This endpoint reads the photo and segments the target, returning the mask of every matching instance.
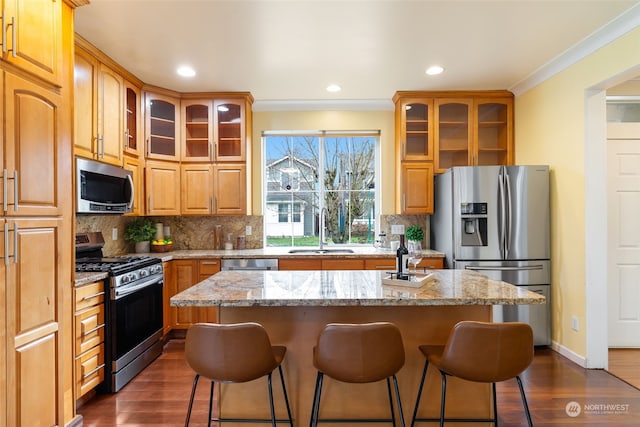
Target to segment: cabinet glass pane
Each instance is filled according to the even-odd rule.
[[[429,156],[428,133],[428,105],[420,103],[410,103],[405,106],[405,123],[406,127],[405,142],[405,157],[412,156]]]
[[[439,133],[438,150],[439,168],[444,169],[454,166],[464,166],[468,165],[469,138],[469,108],[468,104],[452,103],[439,105],[439,116],[438,127]]]
[[[199,105],[190,105],[185,108],[185,150],[184,157],[209,157],[209,109],[208,105]]]
[[[508,122],[507,105],[498,103],[487,103],[478,105],[478,159],[477,163],[480,165],[499,165],[507,163],[508,133]]]
[[[241,156],[242,123],[241,106],[236,104],[218,104],[216,113],[217,117],[218,135],[218,157],[235,156]]]
[[[155,99],[151,101],[150,110],[150,150],[152,153],[173,156],[176,154],[175,119],[175,105],[165,101]]]
[[[137,150],[137,133],[138,111],[138,98],[136,92],[130,88],[126,88],[126,133],[127,141],[125,142],[127,147],[133,150]]]

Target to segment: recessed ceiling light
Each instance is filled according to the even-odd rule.
[[[331,84],[325,88],[329,92],[337,92],[341,91],[341,87],[339,85],[335,84]]]
[[[188,66],[180,66],[177,70],[177,74],[183,77],[194,77],[196,74],[195,70],[192,67]]]
[[[443,66],[435,65],[430,67],[426,70],[426,74],[429,75],[436,75],[441,74],[444,70]]]

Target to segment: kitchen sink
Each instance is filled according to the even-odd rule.
[[[341,254],[354,253],[354,251],[350,249],[292,249],[287,252],[293,254],[306,254],[304,253],[311,254]]]

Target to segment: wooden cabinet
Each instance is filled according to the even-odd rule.
[[[370,270],[393,271],[395,271],[396,267],[396,260],[395,255],[394,257],[384,258],[369,258],[364,260],[365,265],[363,269]]]
[[[170,313],[170,329],[187,329],[191,324],[199,322],[217,322],[217,308],[213,307],[171,307],[167,304],[170,297],[182,291],[187,289],[203,280],[220,271],[221,260],[217,258],[213,259],[179,260],[174,260],[170,262],[171,275],[167,284],[168,293],[165,301]]]
[[[145,179],[146,215],[180,215],[180,163],[151,160],[147,160],[145,167]]]
[[[497,91],[488,93],[480,92],[465,95],[468,97],[439,98],[435,100],[435,173],[441,173],[453,166],[495,165],[506,165],[513,164],[514,159],[513,146],[513,95],[508,92]]]
[[[401,198],[401,212],[405,214],[428,214],[433,213],[434,209],[433,198],[433,185],[434,171],[432,162],[401,162],[401,169],[400,188],[402,189]]]
[[[213,166],[209,164],[183,163],[181,166],[181,214],[207,215],[213,213]]]
[[[246,100],[225,99],[223,100],[215,100],[213,104],[214,128],[214,159],[218,162],[227,161],[236,162],[245,160],[245,152],[247,143],[246,138],[246,128],[247,124],[246,115]]]
[[[212,161],[213,133],[212,100],[182,100],[181,106],[182,112],[181,118],[182,120],[182,161]]]
[[[163,262],[163,335],[166,336],[171,331],[171,327],[173,323],[173,314],[174,308],[170,306],[170,299],[176,292],[173,264],[174,265],[173,260],[168,262]]]
[[[179,99],[166,95],[147,92],[145,96],[145,133],[147,142],[146,155],[147,158],[179,161],[181,157],[180,150],[180,103]]]
[[[144,215],[145,210],[144,207],[144,168],[140,162],[144,162],[144,158],[133,157],[126,153],[123,157],[123,168],[132,172],[132,175],[134,188],[133,207],[131,212],[125,215],[139,216]]]
[[[141,91],[139,87],[127,80],[124,80],[124,104],[125,110],[124,123],[125,127],[124,138],[124,153],[134,157],[140,157],[142,153],[141,151],[142,145],[141,143],[142,139],[142,100]]]
[[[396,161],[396,212],[404,214],[433,214],[433,173],[441,173],[452,166],[513,164],[513,94],[507,91],[476,91],[404,92],[395,93]]]
[[[233,164],[215,164],[213,168],[213,213],[220,215],[242,215],[246,213],[246,200],[247,196],[246,187],[246,166],[244,163],[240,164]]]
[[[103,281],[98,281],[75,288],[74,322],[75,332],[74,358],[75,362],[75,395],[77,399],[96,387],[104,380],[104,330],[105,324],[104,320],[105,310],[104,302],[105,296],[105,285]]]
[[[106,65],[100,62],[88,52],[76,46],[74,70],[74,140],[75,154],[83,157],[90,158],[103,162],[121,166],[125,132],[124,120],[125,100],[124,80],[121,75]]]
[[[4,0],[2,8],[2,29],[4,47],[2,46],[2,60],[9,62],[26,71],[57,86],[62,86],[64,81],[62,74],[63,49],[62,26],[62,12],[61,1],[51,0]]]
[[[278,270],[322,270],[322,262],[320,258],[315,258],[311,259],[307,258],[303,259],[280,258],[278,262]]]
[[[443,269],[444,267],[444,258],[423,258],[420,263],[418,263],[417,267],[420,268],[439,269]]]

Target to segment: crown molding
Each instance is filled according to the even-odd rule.
[[[563,52],[547,63],[536,70],[524,79],[516,83],[509,89],[514,95],[519,96],[593,53],[608,44],[640,26],[640,3],[629,9],[619,16],[603,26],[595,32]]]
[[[252,108],[253,112],[274,111],[394,111],[394,105],[391,99],[372,99],[370,100],[258,100],[254,101]]]

